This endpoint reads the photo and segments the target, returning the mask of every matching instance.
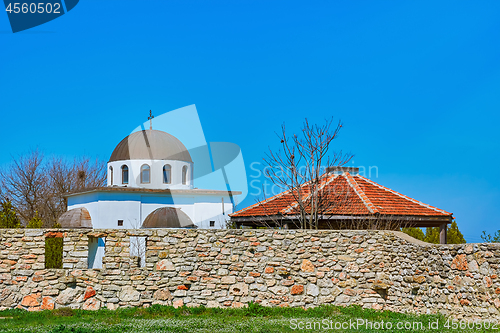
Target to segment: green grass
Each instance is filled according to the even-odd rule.
[[[384,311],[367,310],[356,306],[343,307],[331,306],[322,306],[305,310],[301,308],[268,308],[252,303],[248,307],[240,309],[190,308],[184,307],[176,309],[172,307],[155,305],[148,308],[129,308],[112,311],[104,309],[97,311],[74,310],[67,308],[57,309],[52,311],[30,312],[17,309],[0,312],[0,328],[0,332],[44,332],[63,333],[68,332],[81,333],[168,332],[277,332],[317,332],[321,331],[340,332],[480,332],[498,331],[500,325],[487,331],[481,323],[481,329],[473,329],[465,327],[454,329],[445,327],[445,323],[452,324],[447,318],[439,315],[410,315]],[[392,329],[366,329],[366,321],[387,325],[392,325]],[[347,325],[350,321],[356,323],[361,320],[365,321],[361,326],[344,329],[335,329],[335,323]],[[416,327],[397,329],[398,322],[409,325],[421,325],[422,329]],[[431,324],[438,325],[437,329],[431,328]]]

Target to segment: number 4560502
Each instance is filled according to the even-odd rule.
[[[49,13],[60,14],[61,3],[37,3],[39,4],[33,3],[9,3],[6,9],[7,12],[16,14],[19,13]]]

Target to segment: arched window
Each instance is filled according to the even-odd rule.
[[[150,166],[146,164],[145,163],[142,167],[141,165],[141,183],[150,183]]]
[[[109,168],[110,185],[112,186],[113,184],[113,168],[111,165]]]
[[[127,165],[123,165],[121,168],[122,174],[122,184],[128,184],[129,182],[129,169]]]
[[[171,165],[168,164],[163,167],[163,183],[167,184],[171,184]]]
[[[185,185],[187,184],[187,174],[188,170],[187,166],[183,166],[182,171],[182,184]]]

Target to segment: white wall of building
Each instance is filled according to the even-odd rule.
[[[105,252],[105,238],[99,238],[89,237],[88,246],[88,268],[94,269],[97,268],[102,268],[102,260],[104,256]]]
[[[123,161],[108,162],[108,173],[107,186],[120,186],[135,187],[151,189],[193,189],[193,163],[189,162],[173,160],[127,160]],[[150,183],[141,183],[141,177],[140,172],[143,165],[150,165]],[[163,181],[163,167],[167,164],[171,166],[171,183],[166,185]],[[129,170],[129,175],[128,184],[123,184],[122,173],[122,168],[123,164],[127,166]],[[182,170],[185,165],[187,168],[187,174],[186,185],[182,184]],[[112,173],[110,168],[112,168]]]
[[[85,207],[89,211],[92,221],[93,228],[99,229],[104,228],[116,228],[133,229],[140,228],[148,215],[155,210],[162,207],[172,207],[179,208],[190,217],[194,224],[201,228],[225,228],[226,222],[229,218],[228,214],[233,213],[233,207],[228,195],[212,195],[191,193],[174,195],[158,193],[122,192],[99,192],[75,195],[68,198],[68,210],[81,207]],[[118,222],[123,220],[123,225],[119,227]],[[214,221],[214,227],[210,226],[210,221]]]

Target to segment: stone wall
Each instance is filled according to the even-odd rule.
[[[441,313],[459,318],[500,318],[500,282],[499,278],[500,246],[492,244],[429,245],[397,232],[375,231],[213,230],[184,230],[162,229],[132,230],[18,230],[0,229],[0,309],[20,307],[29,310],[51,309],[68,306],[73,308],[96,309],[157,304],[218,307],[240,307],[251,301],[258,302],[266,306],[297,306],[306,307],[328,304],[342,305],[357,304],[367,308],[419,313]],[[45,237],[64,236],[64,269],[44,269]],[[88,241],[89,236],[107,238],[102,269],[87,269]],[[130,257],[130,236],[147,236],[146,266],[142,268],[137,266],[137,258]]]

